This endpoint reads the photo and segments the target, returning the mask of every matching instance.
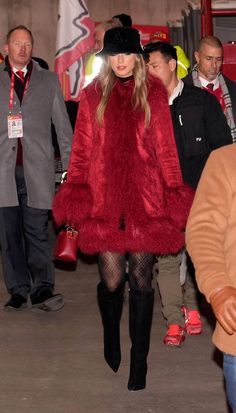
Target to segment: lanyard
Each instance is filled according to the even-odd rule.
[[[10,113],[13,108],[14,92],[15,79],[15,76],[13,70],[11,70],[11,77],[10,88],[9,105],[9,111]],[[29,83],[29,77],[28,77],[26,82],[24,90],[23,97],[23,99],[28,89]]]

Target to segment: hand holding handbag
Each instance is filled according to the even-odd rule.
[[[79,235],[78,231],[71,226],[67,225],[60,231],[58,235],[55,246],[53,254],[56,260],[59,260],[67,262],[75,262],[77,261],[78,239]]]

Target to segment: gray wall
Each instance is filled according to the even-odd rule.
[[[3,50],[3,46],[5,42],[5,38],[6,34],[11,28],[20,24],[26,25],[33,33],[35,41],[34,55],[41,57],[47,61],[53,70],[53,58],[55,51],[56,27],[58,3],[58,0],[0,0],[0,39],[1,51]]]
[[[126,13],[131,15],[134,23],[138,24],[153,25],[165,25],[168,19],[173,19],[180,18],[181,14],[181,8],[188,2],[185,0],[120,0],[116,1],[108,0],[87,0],[86,3],[94,20],[103,20],[108,18],[113,15],[121,13]]]
[[[56,26],[58,7],[58,0],[0,0],[0,46],[2,52],[5,41],[5,36],[9,29],[19,24],[24,24],[32,30],[35,40],[34,55],[41,57],[49,63],[51,70],[54,66],[54,59],[56,36]],[[99,21],[107,19],[116,14],[123,13],[131,14],[134,23],[138,24],[153,25],[166,25],[166,21],[169,19],[181,18],[181,8],[186,4],[186,0],[97,0],[86,0],[91,16],[94,21]]]

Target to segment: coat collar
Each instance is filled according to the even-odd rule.
[[[42,74],[44,69],[41,68],[38,63],[37,63],[32,60],[31,61],[32,66],[32,70],[30,78],[29,87],[26,95],[30,95],[31,90],[33,90],[42,79]],[[8,69],[8,65],[5,59],[5,63],[0,64],[0,74],[2,85],[2,87],[5,87],[9,92],[10,78]]]

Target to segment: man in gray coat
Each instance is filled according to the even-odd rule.
[[[30,31],[24,26],[17,26],[8,33],[6,47],[7,56],[4,63],[0,66],[0,210],[0,239],[2,251],[2,260],[4,277],[7,289],[11,297],[4,307],[9,309],[20,310],[25,307],[29,294],[32,306],[44,311],[59,310],[64,303],[62,294],[54,294],[54,267],[47,234],[48,218],[48,213],[51,208],[55,187],[54,156],[51,134],[51,121],[55,126],[61,154],[63,170],[66,170],[69,157],[72,138],[72,130],[59,84],[57,75],[41,68],[38,64],[32,61],[33,37]]]

